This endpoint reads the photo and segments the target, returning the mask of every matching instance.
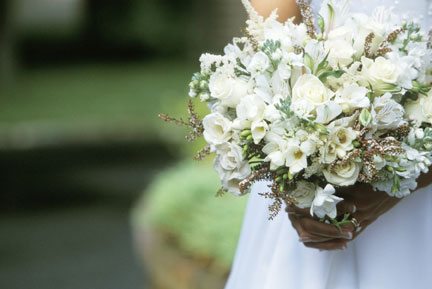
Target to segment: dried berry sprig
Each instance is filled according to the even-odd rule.
[[[202,122],[202,120],[200,119],[195,111],[194,105],[192,101],[193,100],[189,100],[188,105],[188,111],[189,117],[187,121],[186,121],[181,118],[174,118],[169,116],[165,114],[159,114],[159,118],[163,120],[164,121],[176,124],[176,125],[185,126],[190,128],[191,132],[185,137],[187,141],[191,142],[195,140],[203,135],[204,129]]]
[[[375,55],[373,55],[371,50],[372,48],[372,44],[374,37],[375,39],[375,34],[372,32],[366,36],[364,46],[364,53],[366,57],[372,58]]]
[[[194,160],[200,161],[207,157],[207,156],[211,154],[211,147],[208,145],[205,146],[205,147],[198,151],[194,157]]]
[[[317,38],[316,37],[315,25],[314,20],[314,16],[313,11],[308,1],[304,0],[296,0],[297,4],[299,8],[302,18],[303,22],[306,26],[307,30],[307,34],[313,39]]]
[[[247,178],[243,180],[239,183],[239,189],[242,194],[246,193],[249,190],[253,183],[257,181],[268,180],[270,180],[272,177],[269,167],[265,165],[261,167],[261,168],[254,171]]]

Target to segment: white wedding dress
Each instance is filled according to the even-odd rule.
[[[432,186],[417,191],[412,195],[404,199],[393,209],[384,215],[371,225],[355,240],[349,243],[348,248],[342,251],[322,251],[307,248],[299,242],[297,234],[291,225],[286,213],[281,212],[272,222],[268,220],[268,203],[257,193],[269,190],[265,183],[259,183],[253,188],[249,201],[239,242],[231,274],[225,289],[432,289]],[[431,8],[428,0],[402,0],[398,1],[362,0],[354,0],[353,10],[367,13],[379,5],[394,6],[396,13],[405,13],[409,11],[417,17],[421,17],[423,24],[429,25]],[[314,9],[321,4],[314,1]]]

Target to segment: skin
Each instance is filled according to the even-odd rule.
[[[361,234],[365,229],[382,215],[390,210],[398,204],[402,199],[391,197],[384,192],[377,192],[372,189],[370,185],[362,184],[357,184],[353,186],[338,190],[337,195],[345,199],[338,204],[338,212],[342,215],[347,212],[359,222],[360,227],[357,231],[353,225],[345,225],[340,230],[333,225],[323,223],[314,218],[310,214],[309,209],[300,209],[294,206],[287,207],[286,211],[291,222],[298,234],[301,242],[307,247],[322,250],[340,250],[346,248],[347,244]],[[279,21],[284,21],[292,17],[299,21],[301,20],[301,16],[295,0],[252,0],[251,2],[258,13],[264,16],[268,16],[274,9],[278,8]],[[418,187],[419,189],[432,183],[432,171],[427,174],[421,175],[418,181]]]

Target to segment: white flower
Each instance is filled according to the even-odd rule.
[[[294,198],[296,202],[296,206],[302,209],[309,208],[310,208],[315,197],[316,187],[317,186],[313,183],[305,181],[301,181],[297,182],[296,187],[290,194],[290,196]]]
[[[203,119],[203,123],[204,131],[203,135],[206,141],[210,144],[215,145],[222,144],[229,141],[233,135],[232,126],[232,122],[220,114],[216,112],[208,115]]]
[[[380,56],[374,60],[364,57],[362,57],[361,61],[363,66],[362,70],[362,74],[366,81],[367,81],[371,84],[375,91],[380,92],[384,92],[392,87],[390,85],[396,85],[400,74],[400,71],[397,65],[390,60]]]
[[[328,58],[329,64],[333,67],[340,67],[347,66],[353,62],[353,55],[356,53],[352,46],[349,42],[341,39],[337,39],[335,40],[329,40],[325,42],[325,48],[328,53]]]
[[[403,117],[405,112],[403,107],[398,103],[392,99],[392,95],[390,93],[386,93],[381,97],[376,97],[374,100],[372,113],[373,121],[374,125],[376,125],[377,129],[394,129],[398,127],[404,123]]]
[[[350,113],[356,109],[361,108],[366,108],[370,106],[370,101],[366,94],[370,91],[364,87],[362,87],[355,83],[353,83],[345,86],[339,90],[336,94],[335,102],[341,106],[344,113]]]
[[[343,200],[343,199],[336,196],[333,194],[336,192],[334,187],[330,184],[327,184],[325,188],[318,187],[316,188],[315,197],[312,203],[311,207],[310,212],[313,217],[314,213],[318,218],[323,218],[327,216],[334,219],[337,215],[337,211],[336,206],[339,202]]]
[[[225,143],[217,147],[217,156],[214,165],[215,169],[218,173],[221,178],[222,182],[224,188],[230,192],[236,195],[240,195],[239,185],[240,181],[244,180],[248,176],[250,175],[251,171],[250,167],[247,161],[243,159],[243,155],[241,147],[235,144],[231,143]]]
[[[347,152],[352,150],[354,148],[352,143],[357,137],[357,133],[350,127],[337,126],[331,129],[330,134],[326,143],[324,147],[322,147],[322,161],[325,163],[330,163],[334,162],[338,158],[342,158],[346,156]]]
[[[242,120],[257,121],[259,121],[263,119],[266,106],[265,102],[259,97],[256,95],[249,95],[241,99],[240,103],[236,106],[237,117]]]
[[[328,101],[327,103],[320,105],[316,108],[316,118],[315,120],[317,123],[326,124],[330,122],[342,113],[342,109],[340,105],[333,101]]]
[[[338,164],[333,166],[331,170],[327,169],[323,171],[325,177],[328,182],[338,186],[349,186],[355,184],[358,178],[360,171],[360,165],[354,162],[346,162],[343,164]]]
[[[313,111],[319,106],[328,103],[331,99],[333,95],[331,91],[315,76],[310,74],[304,74],[298,78],[292,90],[292,99],[291,109],[300,117],[309,117],[309,114]]]
[[[230,107],[236,107],[236,106],[244,96],[246,96],[251,89],[251,85],[246,79],[240,78],[235,78],[230,76],[222,72],[211,75],[209,82],[209,88],[211,96],[212,97],[221,101],[222,105]]]
[[[406,113],[409,119],[415,121],[419,126],[423,122],[427,123],[432,124],[432,94],[430,91],[427,96],[421,95],[420,95],[416,101],[408,101],[406,105],[405,104]]]
[[[254,74],[266,71],[270,66],[270,61],[268,57],[265,53],[260,51],[255,54],[252,58],[248,66],[247,65],[247,69],[250,73]]]
[[[268,130],[268,126],[266,122],[264,121],[256,121],[252,123],[251,128],[251,133],[255,144],[258,144],[265,136]]]
[[[416,190],[417,186],[416,178],[411,178],[409,179],[404,179],[400,180],[400,187],[399,191],[394,192],[392,189],[393,189],[393,179],[387,179],[383,181],[377,182],[372,184],[374,190],[386,192],[388,195],[399,198],[403,198],[411,194],[411,191]]]
[[[307,156],[306,152],[305,152],[307,148],[302,148],[301,146],[294,144],[290,144],[292,145],[289,145],[286,151],[286,166],[290,168],[290,173],[295,174],[299,172],[307,167]]]
[[[306,74],[299,77],[293,88],[292,97],[292,102],[300,101],[301,100],[305,100],[312,104],[315,107],[324,103],[325,103],[331,99],[332,95],[331,93],[319,79],[315,76],[311,74]]]

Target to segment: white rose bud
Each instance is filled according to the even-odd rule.
[[[360,171],[360,165],[354,162],[345,162],[347,163],[334,166],[331,171],[326,169],[323,173],[327,181],[332,184],[339,186],[349,186],[355,184],[358,178]]]
[[[229,141],[231,138],[233,133],[232,130],[232,122],[223,116],[219,113],[212,113],[203,118],[203,122],[204,132],[203,134],[205,139],[209,144],[216,145],[222,144]]]
[[[251,84],[246,80],[242,78],[235,78],[230,76],[223,73],[215,73],[210,77],[209,84],[210,96],[221,101],[222,104],[229,107],[236,107],[242,97],[246,96],[251,89]]]
[[[313,183],[305,181],[299,181],[297,184],[296,188],[292,191],[290,195],[294,198],[296,202],[296,206],[301,209],[310,208],[315,197],[316,187],[317,186]]]

